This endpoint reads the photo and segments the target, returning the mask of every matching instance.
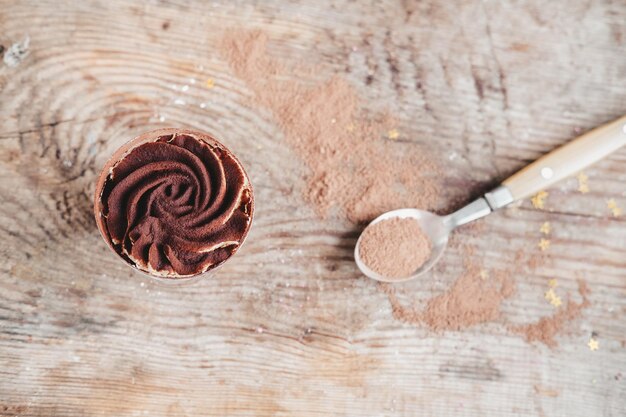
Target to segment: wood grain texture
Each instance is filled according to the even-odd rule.
[[[320,219],[301,200],[304,166],[282,141],[282,134],[267,109],[250,107],[252,93],[221,58],[216,44],[227,27],[259,28],[270,34],[270,54],[286,61],[319,68],[316,77],[346,76],[372,109],[388,108],[398,117],[403,146],[427,146],[446,167],[439,208],[447,212],[573,136],[626,113],[626,4],[622,1],[517,2],[473,1],[236,1],[0,1],[0,44],[6,48],[29,35],[31,53],[17,67],[0,66],[0,255],[0,416],[225,416],[475,416],[623,416],[626,412],[626,216],[612,217],[605,200],[612,198],[626,210],[626,150],[622,150],[588,170],[590,193],[580,194],[573,178],[551,189],[544,210],[536,210],[527,202],[495,214],[456,233],[441,265],[424,280],[398,285],[401,301],[418,305],[445,290],[460,274],[469,244],[486,268],[506,268],[520,250],[535,254],[542,222],[550,221],[553,230],[546,263],[516,275],[517,295],[504,303],[504,322],[476,326],[464,331],[439,334],[394,320],[386,294],[356,271],[351,254],[359,229],[340,219]],[[120,263],[98,235],[92,216],[91,194],[100,168],[117,147],[143,131],[169,125],[212,131],[241,158],[255,186],[257,212],[246,246],[219,273],[192,286],[162,287]],[[589,282],[591,306],[552,350],[507,333],[505,323],[528,323],[554,311],[543,297],[549,278],[558,278],[560,294],[575,293],[578,278]],[[591,353],[585,343],[596,333],[601,349]],[[215,88],[205,88],[206,78],[215,80]]]

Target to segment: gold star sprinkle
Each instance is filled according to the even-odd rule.
[[[589,191],[588,181],[588,177],[584,172],[580,172],[577,176],[578,181],[579,185],[578,188],[579,192],[583,193],[588,193]]]
[[[591,337],[587,345],[591,351],[595,351],[599,349],[599,344],[598,340],[597,340],[592,337]]]
[[[480,272],[480,276],[482,280],[484,280],[488,278],[489,277],[489,273],[485,270],[481,270]]]
[[[531,198],[531,202],[534,208],[539,209],[543,209],[545,205],[545,201],[549,194],[545,191],[540,191],[540,192],[535,195],[535,196]]]
[[[556,295],[553,288],[550,288],[545,294],[545,298],[549,303],[555,307],[558,307],[562,305],[562,301],[560,297]]]
[[[212,78],[208,78],[205,82],[205,84],[206,88],[211,89],[215,86],[215,82]]]
[[[399,135],[399,133],[397,129],[392,129],[388,131],[387,135],[389,139],[394,140],[398,139]]]
[[[610,211],[611,211],[613,216],[617,217],[621,216],[622,212],[622,209],[618,206],[616,201],[614,200],[616,199],[609,199],[611,200],[607,200],[607,206]]]
[[[540,230],[540,232],[546,235],[550,234],[551,230],[551,226],[549,222],[544,222],[541,227]]]
[[[550,244],[550,240],[543,238],[542,238],[538,244],[539,248],[543,251],[547,250],[549,248]]]
[[[355,125],[352,123],[350,123],[346,128],[347,131],[349,132],[353,132],[355,129]]]
[[[550,288],[556,288],[558,284],[556,279],[552,279],[550,280],[549,280],[548,284]]]

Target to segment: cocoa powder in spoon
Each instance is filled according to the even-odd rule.
[[[430,258],[432,250],[432,245],[429,238],[422,230],[418,222],[411,218],[400,218],[396,217],[379,222],[367,227],[360,238],[359,249],[359,255],[364,264],[377,273],[389,279],[399,279],[408,278]]]

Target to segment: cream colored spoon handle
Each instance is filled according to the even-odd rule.
[[[510,192],[514,200],[524,199],[540,191],[565,178],[577,173],[592,164],[607,156],[626,144],[626,115],[616,120],[590,131],[549,153],[516,173],[502,183]]]

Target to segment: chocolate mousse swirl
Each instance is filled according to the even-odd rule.
[[[131,264],[144,271],[158,276],[179,277],[195,275],[217,266],[233,255],[243,241],[250,227],[253,207],[252,190],[246,174],[239,162],[224,146],[206,134],[199,132],[171,129],[163,129],[140,136],[118,152],[123,153],[119,159],[113,158],[103,173],[104,178],[96,206],[96,216],[101,230],[112,248]]]

